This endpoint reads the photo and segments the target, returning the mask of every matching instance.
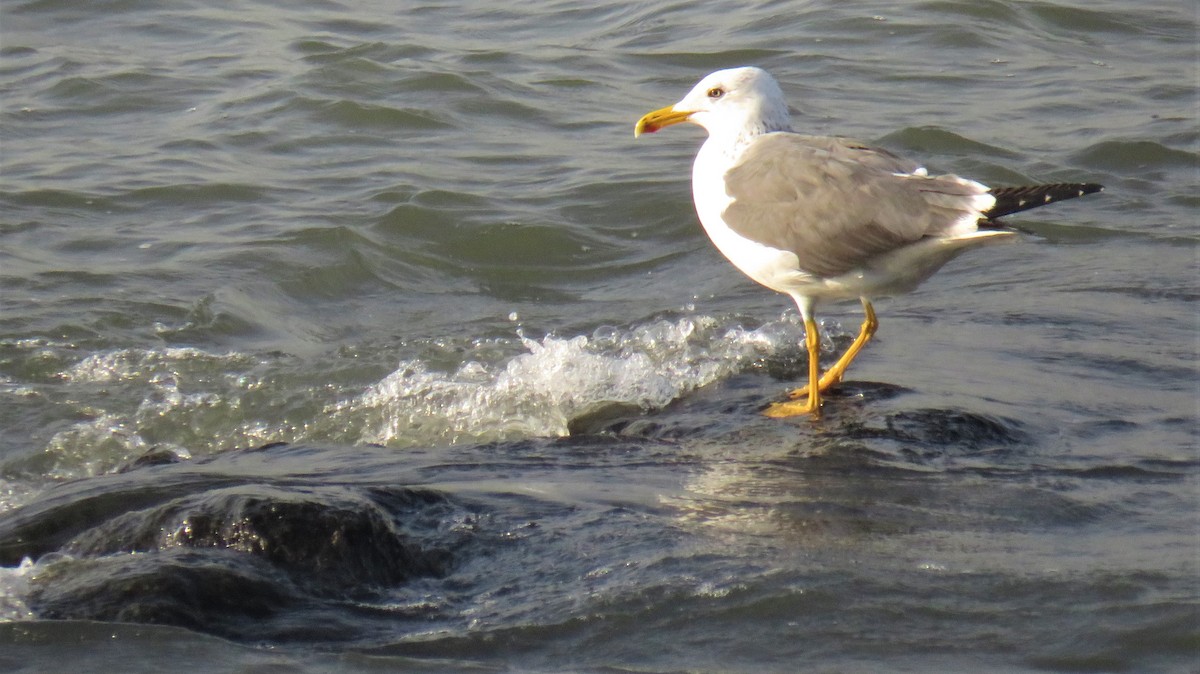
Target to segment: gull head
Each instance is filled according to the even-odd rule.
[[[790,130],[790,116],[782,91],[773,76],[758,67],[740,67],[714,72],[705,77],[678,103],[649,113],[639,119],[635,127],[635,137],[686,121],[705,127],[711,137],[728,136],[736,138],[770,132]]]

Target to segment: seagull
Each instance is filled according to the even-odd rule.
[[[931,175],[920,165],[880,148],[848,138],[805,135],[792,131],[789,109],[777,81],[758,67],[741,67],[712,72],[676,104],[643,115],[635,125],[635,137],[686,121],[703,127],[709,135],[695,157],[692,176],[693,197],[700,223],[719,251],[743,273],[765,287],[792,297],[804,321],[809,383],[788,393],[789,400],[771,403],[763,413],[770,417],[821,416],[821,395],[842,381],[848,367],[879,328],[871,299],[910,292],[965,249],[1015,238],[1015,232],[996,222],[1001,216],[1103,190],[1101,185],[1087,183],[991,188],[979,182],[953,175]],[[813,314],[820,300],[860,300],[865,316],[859,332],[844,354],[822,374],[819,365],[819,331]]]

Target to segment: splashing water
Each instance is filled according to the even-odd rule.
[[[744,369],[782,345],[796,344],[795,325],[786,321],[749,330],[739,325],[725,326],[711,317],[688,317],[673,321],[661,320],[623,331],[608,326],[597,329],[591,336],[519,338],[526,351],[499,365],[470,360],[449,373],[432,371],[420,361],[408,360],[364,394],[329,411],[341,415],[367,415],[373,417],[359,441],[392,445],[436,441],[451,442],[566,435],[570,419],[607,402],[633,405],[645,410],[658,409],[684,394]]]
[[[663,407],[688,392],[749,368],[778,352],[796,351],[803,329],[792,313],[750,330],[735,319],[690,314],[681,318],[659,319],[625,328],[602,326],[588,335],[529,337],[518,330],[515,337],[483,340],[438,338],[425,346],[429,352],[402,360],[382,378],[378,367],[364,369],[362,356],[386,364],[394,344],[375,350],[353,349],[336,353],[325,379],[314,383],[305,360],[283,354],[210,353],[196,348],[128,348],[74,357],[78,352],[69,345],[54,348],[44,382],[5,389],[10,398],[54,396],[61,400],[54,417],[38,422],[47,432],[7,468],[13,475],[38,475],[62,479],[107,473],[151,449],[167,450],[181,457],[210,455],[230,448],[277,441],[344,444],[371,443],[400,447],[566,435],[571,420],[607,405],[623,405],[647,411]],[[15,493],[0,496],[0,507],[24,500]]]

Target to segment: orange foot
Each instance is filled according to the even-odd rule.
[[[807,415],[811,415],[815,418],[820,418],[820,403],[819,399],[806,398],[802,401],[798,400],[786,402],[775,402],[768,406],[763,412],[765,416],[773,418],[784,418]]]

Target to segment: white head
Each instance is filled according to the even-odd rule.
[[[758,67],[739,67],[715,72],[705,77],[679,103],[647,114],[640,119],[635,128],[635,136],[656,131],[667,126],[686,121],[701,125],[713,136],[751,136],[769,132],[790,130],[790,115],[781,89],[771,75]]]

